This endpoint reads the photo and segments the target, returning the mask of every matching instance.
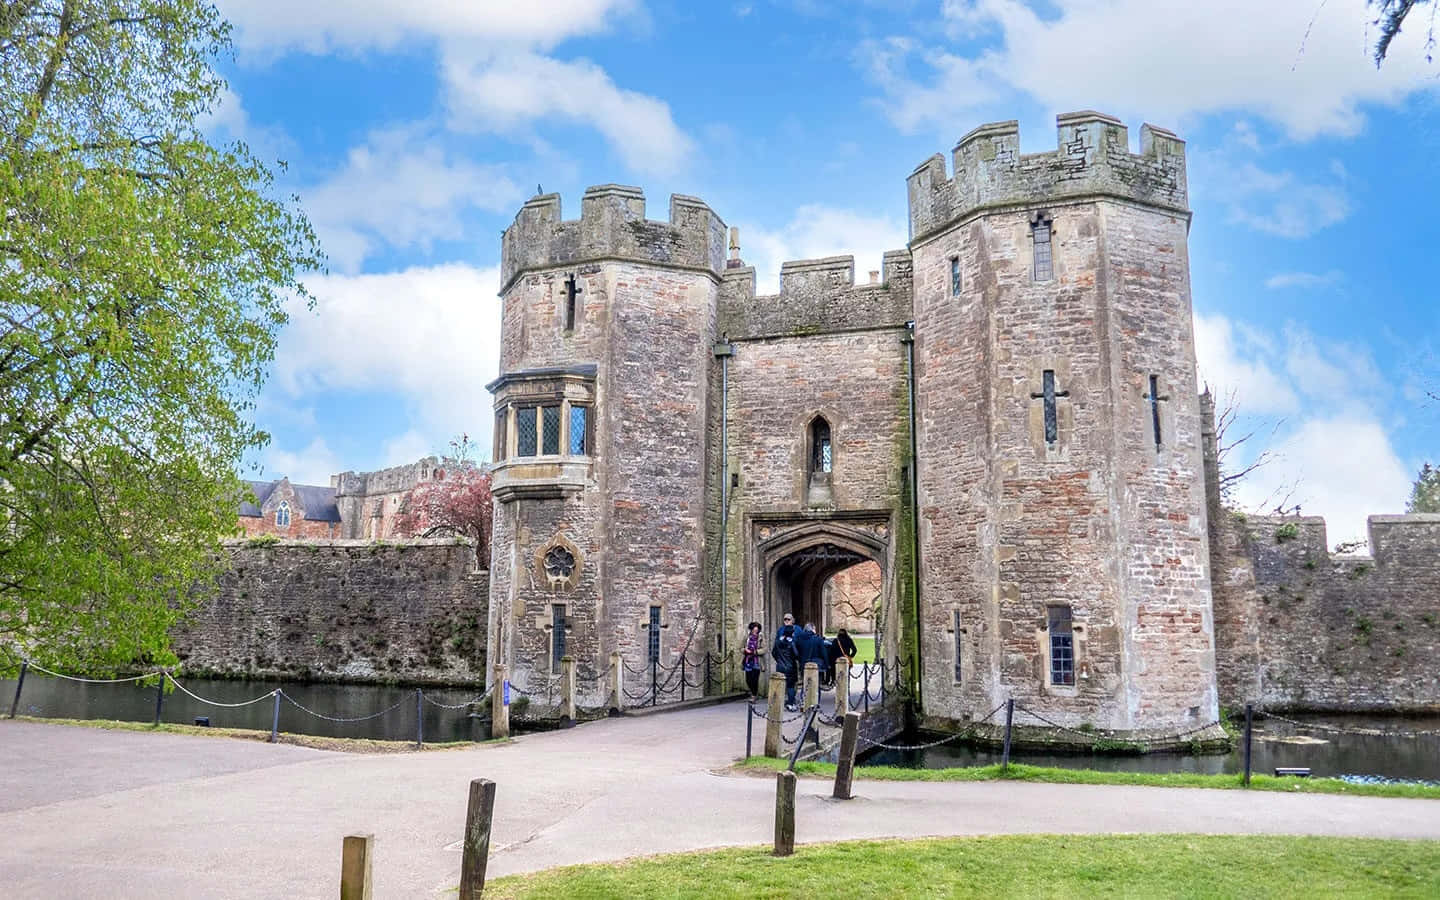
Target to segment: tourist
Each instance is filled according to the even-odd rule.
[[[825,641],[817,632],[813,623],[807,623],[796,639],[796,643],[799,659],[799,668],[802,674],[807,663],[815,662],[818,673],[823,673],[825,666]]]
[[[845,628],[839,628],[834,641],[840,651],[836,658],[838,660],[838,655],[844,655],[852,666],[855,657],[858,652],[858,648],[853,639]]]
[[[762,643],[761,631],[762,627],[758,621],[751,621],[747,628],[748,632],[745,643],[742,656],[742,670],[744,671],[751,702],[758,698],[759,679],[762,667],[761,657],[765,652]]]
[[[790,711],[794,711],[798,708],[795,702],[798,655],[793,614],[786,613],[783,618],[783,623],[776,636],[771,652],[775,670],[786,677],[786,701],[785,708]]]

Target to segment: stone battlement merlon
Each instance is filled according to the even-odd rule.
[[[607,259],[619,259],[709,272],[717,278],[724,271],[727,235],[724,221],[699,198],[676,194],[670,197],[668,222],[647,219],[645,194],[639,187],[609,184],[588,187],[582,198],[580,219],[564,220],[559,194],[538,195],[525,203],[502,236],[501,291],[505,291],[519,274],[539,269]]]
[[[1110,196],[1189,215],[1184,142],[1172,132],[1148,124],[1142,125],[1140,153],[1130,151],[1128,128],[1116,118],[1089,110],[1057,115],[1057,150],[1032,154],[1021,154],[1017,120],[983,124],[963,136],[952,152],[952,175],[947,174],[944,158],[939,153],[924,162],[907,178],[912,242],[920,240],[981,209],[1012,206],[1032,206],[1092,196]]]
[[[900,325],[913,317],[913,265],[909,250],[891,250],[883,254],[880,280],[871,284],[867,279],[856,280],[854,256],[842,256],[786,261],[781,265],[779,293],[757,296],[754,267],[732,268],[726,272],[720,296],[719,329],[733,339],[784,334],[809,334]]]
[[[1375,566],[1423,566],[1440,567],[1440,514],[1418,514],[1396,515],[1371,515],[1367,518],[1368,554],[1357,556],[1332,553],[1328,543],[1328,528],[1325,518],[1316,516],[1246,516],[1244,525],[1253,540],[1290,547],[1299,554],[1312,557],[1318,561],[1331,559],[1374,562]]]

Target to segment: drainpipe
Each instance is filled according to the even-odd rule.
[[[719,653],[723,658],[727,635],[727,611],[728,603],[727,590],[728,558],[727,549],[729,485],[728,460],[728,360],[734,353],[733,345],[728,342],[728,335],[722,335],[722,341],[714,345],[713,353],[722,363],[722,424],[721,447],[721,506],[720,563],[720,636]],[[730,668],[725,666],[727,687]]]
[[[906,323],[906,332],[901,339],[906,348],[907,358],[908,405],[910,445],[911,529],[912,558],[911,575],[911,586],[914,609],[914,625],[916,633],[914,666],[915,671],[916,709],[923,710],[923,673],[920,666],[922,647],[920,582],[919,575],[921,561],[919,543],[920,522],[918,496],[918,464],[915,403],[915,389],[914,346],[915,323],[913,319]]]

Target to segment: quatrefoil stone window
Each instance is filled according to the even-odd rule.
[[[553,580],[558,581],[568,580],[575,567],[575,557],[569,550],[562,546],[557,545],[550,548],[546,553],[544,559],[544,566],[547,576]]]

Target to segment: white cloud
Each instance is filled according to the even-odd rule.
[[[1224,316],[1207,316],[1197,313],[1195,317],[1195,340],[1198,370],[1202,384],[1207,384],[1221,402],[1233,395],[1240,408],[1253,415],[1284,415],[1292,413],[1299,408],[1299,398],[1288,382],[1268,360],[1273,357],[1273,345],[1267,347],[1261,338],[1235,326]]]
[[[869,270],[880,270],[883,253],[889,250],[904,249],[908,242],[906,225],[901,221],[885,217],[868,216],[854,211],[819,205],[808,205],[798,208],[790,222],[776,230],[743,224],[739,227],[744,261],[756,268],[757,293],[775,293],[778,289],[780,267],[784,261],[842,255],[855,255],[856,281],[864,283]]]
[[[1350,212],[1348,193],[1342,183],[1306,182],[1288,171],[1270,172],[1248,162],[1229,168],[1224,176],[1214,179],[1215,192],[1227,205],[1229,219],[1265,233],[1287,238],[1302,238],[1343,220]],[[1208,164],[1202,156],[1201,166]]]
[[[1333,269],[1321,274],[1306,272],[1294,272],[1278,273],[1267,278],[1264,283],[1265,287],[1272,290],[1291,288],[1319,288],[1331,286],[1342,280],[1343,274],[1338,270]]]
[[[1277,462],[1254,473],[1240,485],[1237,498],[1241,504],[1255,509],[1266,503],[1273,505],[1285,496],[1289,506],[1299,505],[1303,514],[1325,516],[1330,544],[1366,538],[1366,518],[1373,514],[1402,513],[1411,487],[1411,473],[1396,454],[1383,427],[1373,420],[1345,418],[1310,418],[1276,446]]]
[[[1223,409],[1233,394],[1237,419],[1229,438],[1253,432],[1251,440],[1235,449],[1231,467],[1241,468],[1267,448],[1275,459],[1249,475],[1237,489],[1236,501],[1246,508],[1267,513],[1280,503],[1327,519],[1331,542],[1363,538],[1368,514],[1401,512],[1411,480],[1380,419],[1381,411],[1392,399],[1367,347],[1321,339],[1293,325],[1277,336],[1220,315],[1195,315],[1196,351],[1201,378],[1212,390]]]
[[[464,233],[463,213],[471,209],[506,213],[520,206],[526,194],[500,166],[478,164],[446,152],[435,138],[414,125],[373,132],[366,144],[351,149],[342,168],[326,181],[302,192],[302,200],[334,268],[351,273],[382,243],[397,248],[427,245],[437,239],[451,238]]]
[[[328,486],[330,475],[347,470],[323,438],[315,438],[305,447],[297,451],[292,451],[271,445],[261,453],[262,470],[255,480],[275,480],[286,476],[293,483]]]
[[[667,104],[650,96],[618,87],[604,70],[588,60],[563,61],[529,52],[484,53],[473,54],[449,53],[442,65],[452,125],[461,130],[503,133],[524,132],[534,120],[562,120],[586,124],[604,135],[627,166],[641,172],[666,175],[675,173],[694,151],[694,141],[675,124]]]
[[[402,452],[412,460],[444,446],[456,433],[467,432],[482,449],[489,449],[494,409],[484,386],[499,373],[499,269],[451,264],[376,275],[329,275],[306,282],[316,299],[315,313],[293,308],[291,322],[282,333],[275,365],[274,388],[294,397],[316,391],[393,393],[402,397],[409,408],[413,434],[393,439],[385,449],[387,459]],[[423,444],[423,452],[409,455]]]
[[[1356,4],[1317,4],[1316,0],[1280,0],[1262,5],[1248,0],[1053,0],[1043,16],[1023,0],[954,0],[943,5],[951,33],[961,36],[995,32],[1000,45],[968,55],[954,55],[947,48],[915,47],[916,63],[932,70],[879,85],[891,98],[897,124],[914,129],[923,122],[949,130],[958,111],[941,87],[958,88],[967,101],[988,89],[1018,91],[1057,111],[1102,107],[1109,112],[1182,126],[1189,117],[1222,111],[1245,112],[1281,125],[1291,137],[1306,138],[1319,134],[1353,135],[1363,127],[1363,104],[1393,104],[1433,83],[1433,70],[1423,59],[1423,29],[1408,30],[1377,72],[1365,43],[1367,13]],[[939,101],[929,115],[906,98],[928,96]]]
[[[435,443],[430,437],[412,428],[387,440],[382,449],[382,467],[396,466],[414,462],[428,456],[443,454],[443,448]]]
[[[237,42],[242,48],[275,50],[296,49],[316,54],[344,50],[389,49],[406,40],[463,40],[550,46],[567,38],[600,30],[613,18],[635,10],[635,0],[546,0],[542,3],[526,3],[507,0],[346,0],[337,3],[313,0],[220,0],[221,11],[237,28]]]

